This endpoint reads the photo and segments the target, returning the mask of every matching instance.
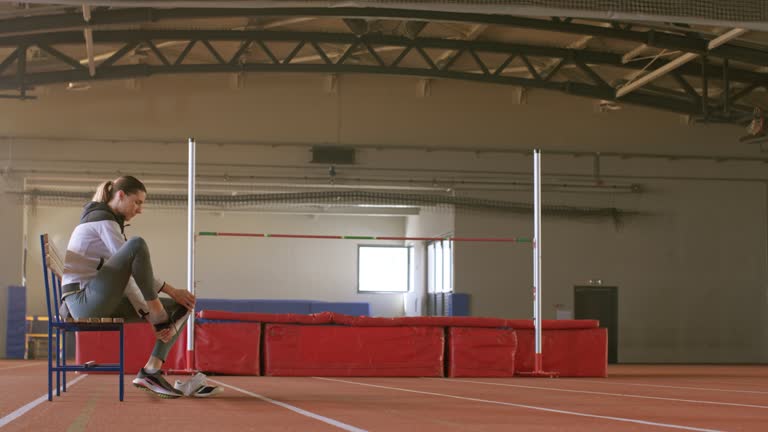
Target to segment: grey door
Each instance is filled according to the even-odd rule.
[[[594,319],[599,320],[601,328],[606,328],[608,335],[608,363],[618,363],[618,291],[617,287],[604,286],[574,286],[574,311],[575,319]]]

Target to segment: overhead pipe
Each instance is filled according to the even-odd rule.
[[[360,144],[350,146],[357,150],[396,151],[405,151],[439,153],[471,153],[477,156],[485,154],[492,155],[504,154],[527,156],[531,150],[520,148],[484,147],[443,147],[373,144]],[[617,157],[623,159],[642,159],[690,160],[705,161],[768,162],[768,157],[755,157],[691,154],[618,152],[600,152],[602,157]],[[74,138],[68,137],[50,137],[34,138],[19,136],[0,136],[0,144],[7,142],[10,146],[14,143],[45,144],[54,143],[58,144],[70,142],[74,143],[135,145],[133,144],[162,145],[172,144],[171,142],[159,140],[113,139]],[[275,149],[281,148],[311,149],[316,143],[287,142],[283,143],[235,141],[210,141],[200,145],[215,147],[232,146],[258,147]],[[289,165],[225,164],[207,163],[200,166],[211,168],[221,167],[264,168],[283,169],[287,168],[306,169],[305,165]],[[546,154],[553,156],[592,157],[595,151],[549,149]],[[157,166],[161,165],[184,166],[177,162],[131,161],[123,161],[119,166],[123,168],[128,164],[152,165]],[[82,164],[86,163],[101,166],[115,162],[101,160],[79,161],[67,161],[78,165],[78,172],[82,173]],[[39,166],[41,160],[27,160],[35,166]],[[351,165],[347,170],[360,170]],[[383,170],[397,170],[384,168]]]
[[[93,78],[95,75],[94,45],[92,28],[90,26],[91,17],[91,13],[90,6],[86,4],[82,4],[83,16],[86,23],[86,26],[83,31],[86,47],[87,59],[89,74]]]

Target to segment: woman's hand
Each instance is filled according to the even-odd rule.
[[[155,331],[155,335],[158,340],[160,340],[165,343],[169,342],[175,334],[174,330],[171,328],[167,328],[159,331]]]
[[[184,307],[190,311],[194,311],[195,303],[196,299],[194,295],[188,291],[182,289],[178,289],[171,287],[166,286],[163,291],[167,293],[175,302]]]
[[[159,292],[163,292],[170,296],[174,301],[185,308],[190,311],[194,311],[195,301],[195,296],[187,290],[178,289],[174,287],[167,283],[165,283]]]

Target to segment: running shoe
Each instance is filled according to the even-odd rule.
[[[181,397],[183,393],[172,386],[164,379],[160,370],[152,374],[148,373],[142,368],[132,382],[134,386],[140,389],[154,394],[162,398],[168,398],[168,399]]]
[[[185,396],[192,397],[210,397],[223,391],[222,387],[208,385],[207,383],[206,376],[202,373],[197,373],[191,377],[188,381],[184,382],[179,380],[175,381],[174,388],[182,392]]]

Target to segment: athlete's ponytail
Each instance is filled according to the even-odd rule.
[[[92,201],[107,203],[111,200],[113,187],[113,181],[107,181],[102,183],[98,186],[96,191],[92,199]]]
[[[132,176],[122,176],[112,181],[107,181],[100,184],[97,189],[91,201],[106,203],[110,202],[114,195],[118,191],[122,191],[126,194],[133,194],[142,191],[146,193],[146,189],[143,183],[134,177]]]

